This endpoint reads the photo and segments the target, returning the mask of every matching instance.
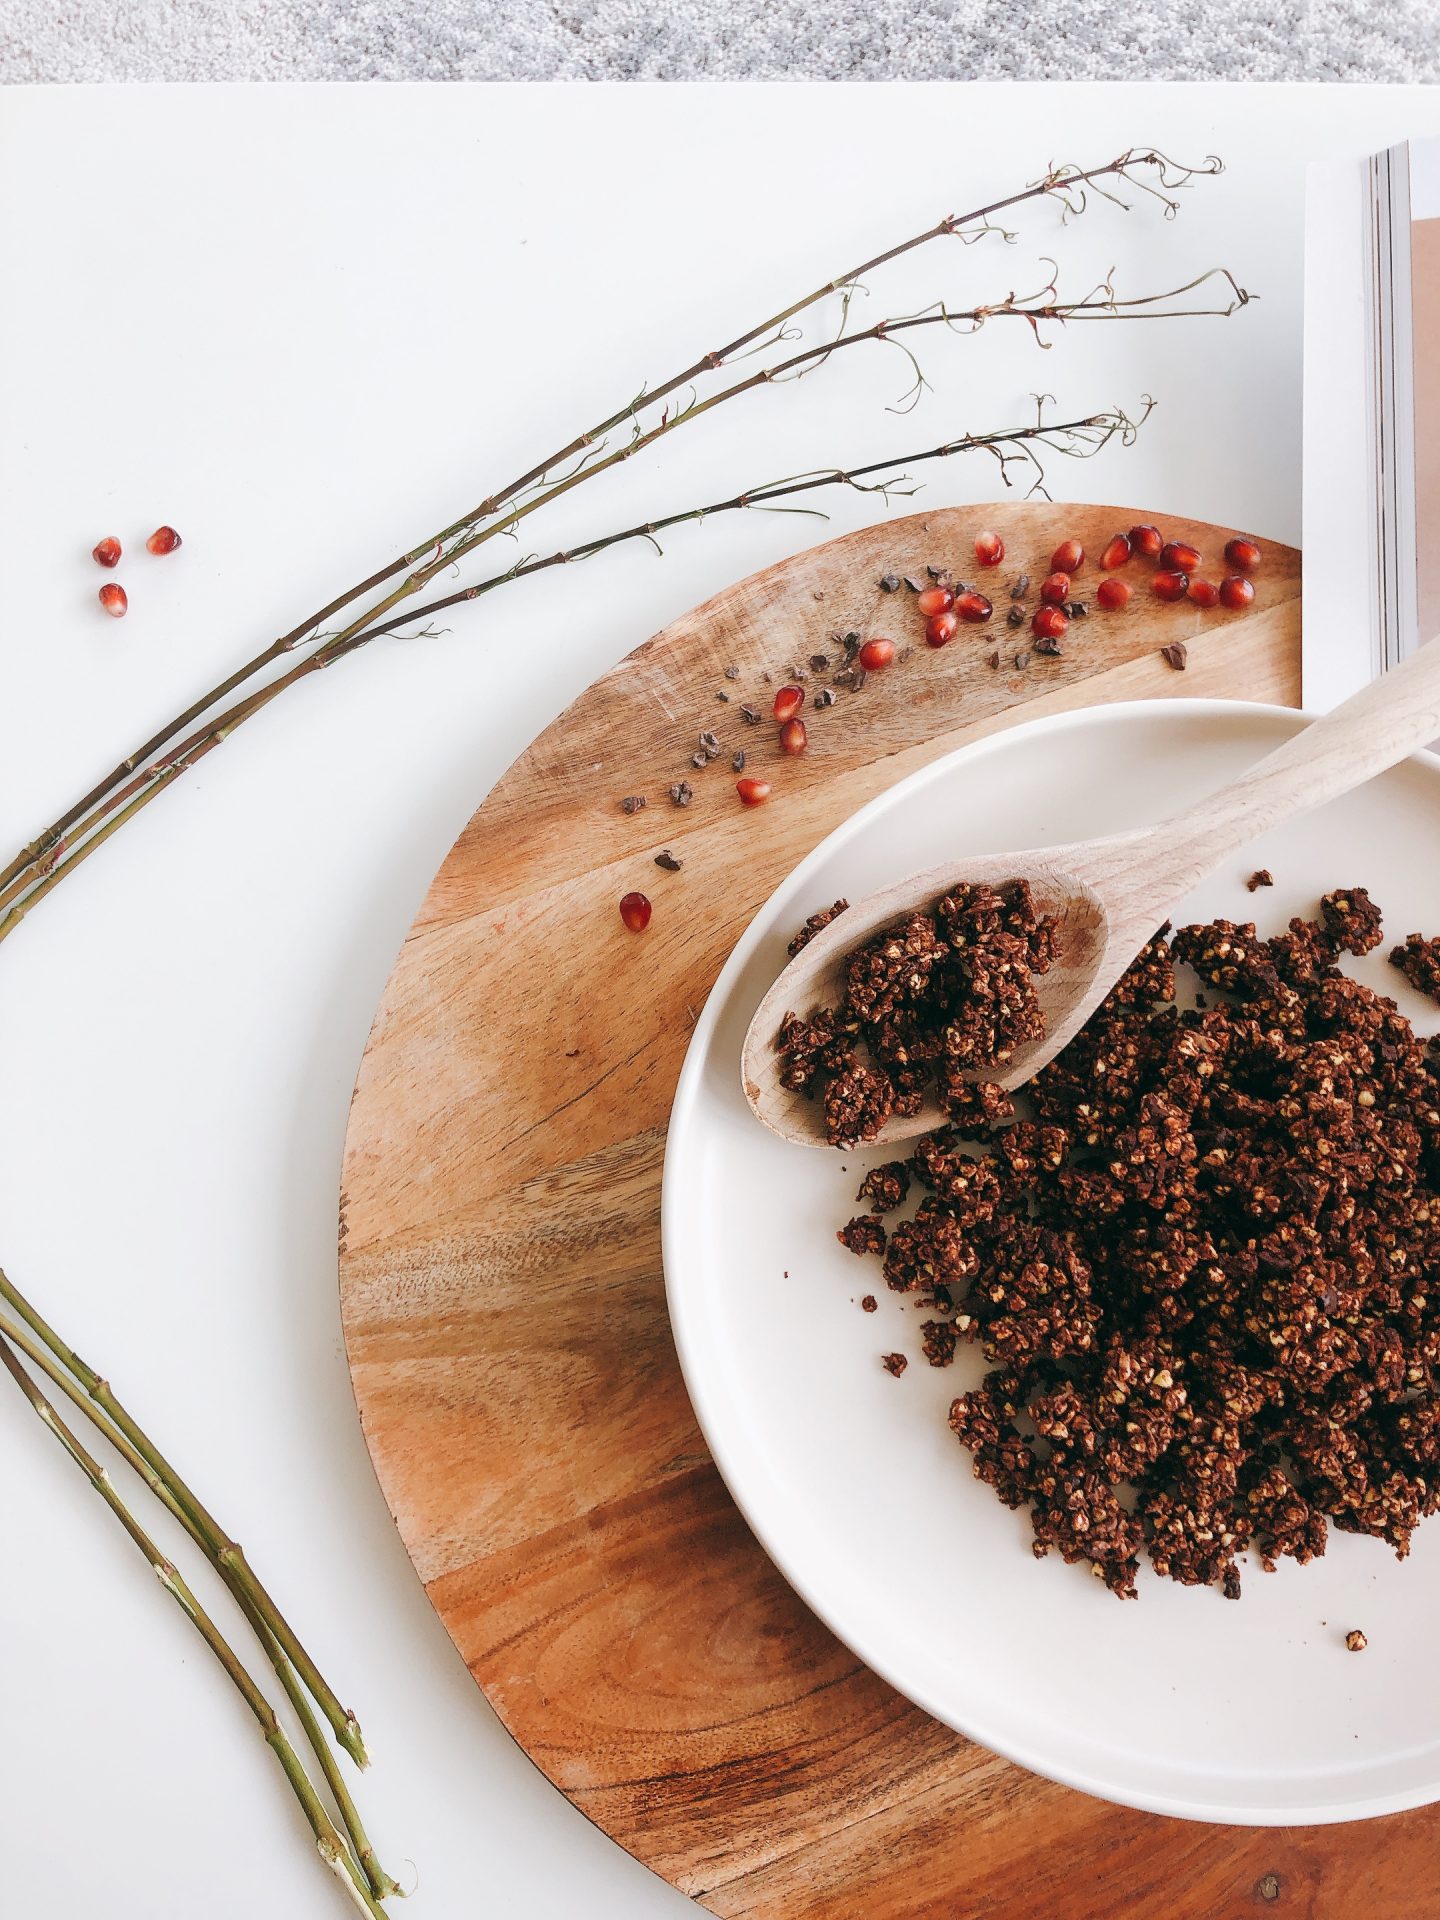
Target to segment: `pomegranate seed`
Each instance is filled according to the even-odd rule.
[[[744,777],[736,781],[736,791],[743,805],[750,807],[761,806],[768,798],[771,791],[770,782],[756,778]]]
[[[867,672],[881,670],[892,662],[895,652],[894,642],[887,638],[877,637],[865,642],[860,648],[857,656],[860,666]]]
[[[158,556],[166,555],[178,549],[182,543],[181,537],[173,527],[162,525],[153,532],[145,542],[149,552]]]
[[[922,591],[918,596],[917,605],[922,616],[929,618],[949,610],[954,604],[955,595],[951,588],[941,585],[937,585]]]
[[[1151,525],[1141,524],[1130,529],[1129,539],[1133,551],[1147,558],[1155,558],[1160,555],[1163,543],[1159,529]]]
[[[1218,596],[1221,604],[1230,609],[1240,609],[1249,606],[1254,600],[1255,590],[1252,582],[1240,575],[1232,575],[1223,579],[1218,590]]]
[[[121,557],[121,546],[119,540],[113,536],[106,536],[92,549],[92,556],[99,565],[108,568],[113,568]]]
[[[1100,582],[1096,590],[1097,604],[1108,610],[1116,610],[1126,605],[1131,597],[1132,589],[1128,583],[1114,578],[1109,578]]]
[[[652,916],[652,904],[648,897],[636,890],[625,894],[619,902],[620,917],[627,928],[636,933],[643,931],[648,925]]]
[[[1069,619],[1062,609],[1057,605],[1046,605],[1038,609],[1031,620],[1032,630],[1038,638],[1060,639],[1068,629]]]
[[[1079,570],[1084,560],[1084,550],[1080,543],[1072,539],[1061,543],[1052,555],[1050,564],[1052,573],[1061,574],[1073,574]]]
[[[790,755],[798,755],[804,753],[808,744],[808,733],[804,722],[797,717],[790,720],[780,729],[779,742],[782,751]]]
[[[1160,556],[1162,567],[1184,574],[1191,574],[1198,568],[1202,557],[1198,549],[1183,542],[1170,542],[1163,547]]]
[[[786,685],[777,691],[773,704],[773,714],[776,721],[783,724],[795,717],[803,709],[805,702],[805,693],[803,688],[795,685]]]
[[[1228,543],[1223,551],[1226,562],[1241,573],[1252,573],[1261,563],[1261,549],[1253,540],[1237,536]]]
[[[1220,596],[1218,588],[1211,582],[1199,579],[1190,581],[1187,591],[1187,597],[1194,603],[1202,607],[1209,608],[1218,604]]]
[[[101,605],[106,612],[116,618],[123,617],[127,612],[128,600],[124,589],[116,583],[109,583],[99,589],[98,597]]]
[[[985,567],[997,565],[1004,559],[1005,547],[1002,537],[992,531],[986,531],[976,536],[974,543],[975,556],[978,564]]]
[[[1151,584],[1152,592],[1159,598],[1165,601],[1177,601],[1185,597],[1189,588],[1189,578],[1185,572],[1174,570],[1159,571],[1152,576]]]
[[[1071,597],[1071,582],[1068,574],[1062,571],[1058,571],[1051,574],[1040,586],[1040,597],[1043,602],[1055,605],[1064,605]]]
[[[934,648],[940,648],[948,644],[957,630],[958,622],[956,613],[952,610],[940,613],[927,620],[925,627],[925,637],[927,644]]]
[[[1131,539],[1123,533],[1117,533],[1108,543],[1102,553],[1099,564],[1103,570],[1112,571],[1124,566],[1129,561],[1132,551]]]
[[[955,603],[955,612],[962,621],[971,624],[983,624],[991,619],[993,611],[992,602],[984,595],[972,589],[961,594]]]

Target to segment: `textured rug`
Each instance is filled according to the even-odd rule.
[[[0,8],[0,82],[334,80],[1052,79],[1440,81],[1440,0],[1189,0],[1183,6],[1148,0],[884,0],[452,0],[119,0],[7,0]]]

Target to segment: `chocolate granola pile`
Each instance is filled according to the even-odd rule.
[[[1240,1595],[1239,1553],[1253,1551],[1264,1567],[1323,1554],[1330,1525],[1386,1540],[1403,1558],[1417,1521],[1440,1506],[1440,1062],[1390,1000],[1339,971],[1339,952],[1368,952],[1380,939],[1380,915],[1362,888],[1325,896],[1320,916],[1262,940],[1253,925],[1220,921],[1157,934],[1078,1037],[1024,1092],[1031,1117],[1011,1121],[1009,1098],[983,1085],[967,1088],[953,1123],[919,1142],[911,1159],[865,1176],[872,1213],[846,1230],[847,1244],[883,1251],[886,1281],[936,1313],[921,1330],[931,1365],[949,1364],[960,1341],[978,1343],[991,1366],[981,1386],[954,1400],[949,1422],[984,1480],[1010,1508],[1029,1507],[1037,1558],[1053,1549],[1131,1597],[1142,1553],[1162,1575]],[[1177,958],[1222,996],[1182,1012],[1174,1002]],[[907,1173],[926,1190],[915,1216],[887,1226],[878,1218],[904,1200]]]
[[[889,1118],[918,1114],[932,1085],[957,1123],[972,1123],[975,1110],[970,1074],[1003,1065],[1020,1045],[1043,1036],[1044,1021],[1031,977],[1047,970],[1054,955],[1054,922],[1036,910],[1028,883],[1017,879],[999,889],[965,884],[942,896],[932,913],[916,913],[854,951],[847,963],[843,997],[838,1008],[823,1008],[806,1020],[787,1012],[775,1042],[783,1057],[781,1080],[786,1087],[823,1098],[826,1136],[835,1145],[851,1145],[874,1138]],[[811,918],[791,945],[792,955],[845,908],[842,900]]]

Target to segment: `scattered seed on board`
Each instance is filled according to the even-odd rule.
[[[1017,628],[1024,624],[1026,616],[1023,606],[1013,605],[1007,613],[1007,624],[1013,628]]]
[[[740,671],[738,665],[731,664],[724,668],[724,676],[727,680],[734,681],[738,679]]]
[[[1028,664],[1030,656],[1028,652],[1019,652],[1014,658],[1014,665],[1017,670],[1024,669]]]
[[[904,578],[904,583],[909,589],[917,594],[924,590],[923,583],[916,577],[912,575],[906,575]]]
[[[679,807],[687,807],[693,799],[693,789],[689,782],[683,780],[669,787],[669,797],[674,804]]]
[[[746,762],[746,755],[744,750],[737,750],[732,757],[732,770],[738,773],[744,770]]]
[[[674,873],[680,871],[683,863],[668,849],[663,849],[655,856],[654,863],[665,871]]]
[[[809,657],[809,664],[812,670],[819,672],[825,671],[829,666],[830,662],[827,654],[818,651]]]
[[[751,725],[757,724],[760,718],[759,711],[748,705],[741,705],[740,714],[745,723]]]
[[[1033,644],[1033,650],[1037,655],[1060,656],[1063,652],[1062,644],[1059,639],[1052,636],[1042,635],[1036,637]]]
[[[837,697],[833,688],[822,688],[813,695],[812,706],[822,709],[835,705]]]
[[[691,763],[694,768],[701,769],[708,765],[710,756],[702,748],[691,755]]]
[[[892,593],[898,590],[901,583],[899,578],[892,573],[887,573],[881,577],[879,584],[880,590],[885,593]]]
[[[1023,599],[1030,585],[1030,576],[1021,573],[1012,583],[1009,590],[1011,598],[1016,600]]]
[[[1000,662],[1000,656],[998,651],[993,651],[989,654],[987,664],[992,669],[998,669]]]
[[[719,701],[729,704],[730,700],[730,695],[723,690],[718,690],[716,696]]]
[[[1164,645],[1160,650],[1161,656],[1173,670],[1182,671],[1186,669],[1188,650],[1183,640]]]
[[[714,757],[720,750],[720,744],[717,736],[713,731],[705,730],[698,735],[698,744],[700,749],[709,756]]]
[[[645,808],[647,804],[646,797],[638,795],[628,795],[621,799],[620,805],[623,812],[628,815],[632,815]]]

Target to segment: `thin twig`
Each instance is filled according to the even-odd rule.
[[[297,1674],[276,1638],[244,1592],[234,1595],[286,1692],[334,1798],[354,1854],[377,1901],[403,1892],[380,1864],[326,1735],[315,1715]],[[28,1328],[0,1312],[0,1336],[20,1351],[59,1390],[118,1454],[215,1565],[217,1561],[203,1533],[161,1477]]]
[[[1123,205],[1101,182],[1118,178],[1161,199],[1168,215],[1176,209],[1173,192],[1193,178],[1221,172],[1220,161],[1211,158],[1200,168],[1183,167],[1155,149],[1131,149],[1098,167],[1055,166],[1025,188],[958,216],[950,215],[819,286],[653,388],[647,388],[460,517],[342,593],[250,659],[153,734],[12,858],[0,874],[0,891],[9,890],[14,879],[57,857],[71,828],[196,721],[268,667],[318,633],[325,622],[434,552],[437,568],[454,560],[445,543],[467,539],[478,525],[553,473],[564,462],[578,457],[584,469],[567,477],[570,485],[600,470],[591,454],[611,431],[762,343],[771,344],[786,337],[790,321],[833,294],[841,294],[848,314],[849,300],[863,276],[943,236],[968,242],[997,230],[991,216],[1048,196],[1060,200],[1067,217],[1081,213],[1090,187]],[[420,585],[389,597],[366,615],[367,622],[388,610]],[[1153,169],[1161,183],[1158,190],[1143,179],[1141,169]],[[682,417],[697,417],[687,408]]]
[[[368,1764],[368,1756],[355,1715],[344,1708],[247,1562],[241,1547],[230,1539],[120,1402],[104,1379],[69,1346],[0,1270],[0,1298],[74,1377],[167,1488],[194,1527],[231,1592],[255,1610],[295,1668],[331,1726],[336,1739],[362,1769]]]
[[[106,1470],[88,1453],[26,1370],[9,1342],[0,1334],[0,1360],[37,1415],[85,1475],[158,1576],[163,1587],[190,1620],[243,1699],[280,1764],[308,1822],[322,1860],[340,1880],[357,1909],[374,1920],[387,1920],[367,1881],[319,1797],[295,1749],[278,1720],[269,1701],[174,1566],[152,1540],[121,1498]]]
[[[71,843],[46,874],[0,917],[0,942],[9,936],[34,903],[54,888],[125,821],[147,805],[169,783],[205,758],[239,727],[291,687],[352,655],[377,637],[512,580],[631,539],[651,539],[664,528],[734,510],[776,508],[778,503],[840,484],[889,494],[905,476],[893,470],[966,452],[987,452],[997,459],[1007,486],[1009,464],[1024,459],[1039,467],[1032,448],[1039,445],[1072,457],[1089,457],[1115,435],[1130,440],[1139,426],[1119,410],[1051,426],[1038,417],[1035,425],[958,438],[920,452],[847,468],[834,468],[753,489],[725,500],[632,527],[537,561],[525,562],[484,582],[395,617],[333,636],[292,668],[182,741],[78,824]],[[373,611],[383,616],[400,596],[392,596]],[[874,475],[892,473],[892,480],[871,484]]]

